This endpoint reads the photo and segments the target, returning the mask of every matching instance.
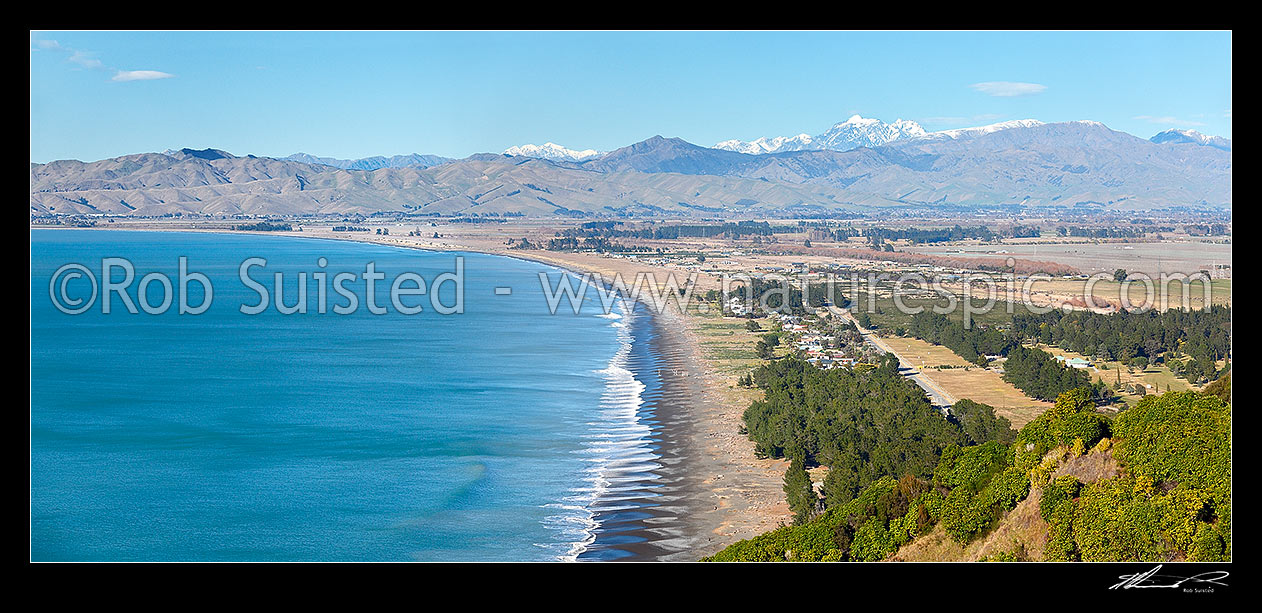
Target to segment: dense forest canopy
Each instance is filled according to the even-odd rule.
[[[930,478],[944,447],[979,442],[969,436],[1003,436],[993,417],[970,416],[967,428],[933,408],[921,388],[897,373],[897,360],[887,359],[882,366],[868,371],[843,369],[821,370],[801,360],[789,358],[758,368],[753,375],[754,382],[765,391],[765,398],[754,402],[744,414],[745,425],[760,454],[801,460],[805,465],[821,465],[830,467],[823,487],[829,506],[845,502],[882,476],[910,474],[920,478]]]
[[[1214,306],[1208,309],[1131,312],[1125,311],[1109,314],[1081,311],[1066,312],[1058,309],[1042,314],[1018,313],[1013,316],[1013,333],[1018,339],[1033,340],[1082,354],[1125,363],[1139,355],[1154,363],[1169,351],[1189,356],[1195,361],[1216,361],[1228,356],[1231,346],[1231,308],[1224,306]]]

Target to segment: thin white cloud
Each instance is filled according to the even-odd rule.
[[[93,58],[88,54],[84,52],[75,50],[71,54],[67,60],[82,67],[90,69],[100,69],[105,67],[100,60]]]
[[[163,72],[151,70],[139,70],[125,71],[119,70],[110,80],[120,82],[124,82],[142,80],[152,80],[172,78],[176,75]]]
[[[1172,116],[1161,116],[1139,115],[1132,118],[1136,120],[1146,121],[1150,123],[1161,125],[1184,126],[1205,126],[1205,123],[1191,120],[1182,119]]]
[[[169,73],[153,70],[123,70],[107,65],[100,60],[95,58],[93,53],[62,45],[57,40],[32,38],[31,43],[33,52],[43,50],[60,52],[66,56],[66,61],[85,69],[112,72],[111,81],[124,82],[173,78],[175,75]]]
[[[981,82],[970,85],[971,88],[987,95],[999,97],[1013,97],[1039,94],[1046,90],[1047,86],[1035,83],[997,81],[995,82]]]

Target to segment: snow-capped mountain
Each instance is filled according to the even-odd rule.
[[[770,216],[838,209],[882,216],[894,205],[988,207],[1005,204],[1133,210],[1187,206],[1231,209],[1231,151],[1198,144],[1214,140],[1181,133],[1150,141],[1088,121],[1004,124],[894,140],[882,146],[844,151],[814,150],[755,155],[704,147],[680,139],[656,136],[581,162],[527,163],[498,154],[476,154],[434,170],[411,167],[358,170],[264,157],[238,156],[216,149],[178,149],[161,154],[141,153],[92,162],[65,160],[30,165],[31,215],[101,214],[159,216],[177,211],[220,214],[337,214],[391,212],[457,213],[469,210],[537,216],[701,215],[719,217],[759,210]]]
[[[1217,148],[1227,151],[1231,151],[1231,140],[1223,137],[1207,135],[1191,130],[1170,129],[1154,135],[1149,141],[1157,144],[1172,143],[1188,143]]]
[[[503,153],[507,155],[566,161],[581,161],[600,156],[601,152],[592,149],[582,150],[572,150],[551,142],[547,142],[543,145],[527,144],[508,148]]]
[[[1014,128],[1028,128],[1043,125],[1043,122],[1032,119],[1022,119],[1002,122],[976,127],[946,130],[919,135],[928,139],[957,139],[974,137]]]
[[[769,153],[819,149],[812,137],[804,133],[791,137],[759,138],[753,141],[728,140],[716,144],[714,148],[755,155]]]
[[[927,132],[915,121],[899,119],[892,123],[887,124],[878,119],[864,118],[856,114],[846,121],[834,125],[829,129],[815,138],[820,148],[839,151],[843,151],[863,147],[875,147],[896,140],[921,136]]]
[[[1030,119],[1006,121],[982,126],[931,132],[927,132],[915,121],[900,119],[888,124],[880,120],[854,115],[844,122],[838,123],[823,133],[813,137],[803,134],[792,137],[759,138],[753,141],[728,140],[716,144],[713,148],[750,154],[776,153],[807,150],[822,150],[845,151],[862,147],[875,147],[896,142],[933,141],[969,139],[1004,130],[1019,128],[1028,128],[1044,125],[1041,121]]]
[[[727,140],[716,144],[714,148],[750,154],[777,153],[790,151],[817,150],[845,151],[861,147],[875,147],[896,140],[921,136],[926,133],[920,125],[913,121],[900,119],[888,124],[878,119],[864,118],[856,114],[845,121],[834,125],[826,131],[814,137],[804,134],[791,137],[760,138],[753,141]]]

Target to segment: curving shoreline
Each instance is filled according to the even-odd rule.
[[[695,561],[736,541],[773,529],[790,517],[780,488],[785,463],[753,456],[753,443],[739,433],[741,417],[748,400],[728,393],[735,379],[717,372],[703,354],[696,317],[669,308],[660,313],[642,306],[629,368],[640,382],[649,381],[641,408],[642,416],[652,428],[652,441],[657,453],[656,478],[629,503],[637,507],[634,511],[597,509],[596,538],[577,559]],[[111,228],[87,228],[83,230],[134,230],[263,235],[354,242],[435,252],[468,252],[500,256],[540,263],[576,274],[596,273],[609,277],[622,271],[608,266],[609,260],[520,252],[499,246],[468,244],[437,244],[403,240],[409,237],[372,235],[338,236],[308,232],[247,232],[189,227],[170,227],[165,224],[128,224]]]

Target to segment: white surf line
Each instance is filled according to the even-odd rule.
[[[619,300],[620,317],[603,317],[616,320],[610,324],[617,328],[621,346],[606,368],[599,372],[606,378],[606,385],[598,406],[597,419],[590,424],[592,428],[581,454],[589,465],[585,472],[587,483],[566,499],[567,504],[583,509],[580,515],[583,534],[560,559],[572,561],[589,549],[600,526],[595,513],[635,508],[639,505],[619,505],[620,501],[637,499],[643,496],[635,492],[642,489],[643,475],[661,468],[660,457],[651,447],[652,428],[640,420],[639,412],[644,403],[643,393],[647,387],[627,368],[634,341],[631,330],[635,319],[633,302]]]

